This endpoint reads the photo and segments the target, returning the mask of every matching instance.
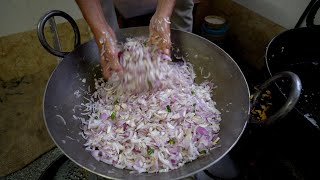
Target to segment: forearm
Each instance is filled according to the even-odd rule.
[[[111,29],[109,25],[107,23],[105,19],[103,11],[101,7],[100,0],[76,0],[76,2],[78,5],[84,17],[91,29],[96,39],[100,37],[102,35],[107,33],[107,31]]]
[[[156,12],[155,14],[158,16],[163,17],[170,17],[174,8],[176,0],[158,0]]]

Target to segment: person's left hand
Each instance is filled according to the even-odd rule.
[[[170,33],[171,35],[170,28],[170,21],[169,17],[162,17],[155,14],[150,21],[149,29],[150,33],[149,38],[149,43],[150,43],[157,46],[164,54],[170,55],[171,46],[171,42]]]

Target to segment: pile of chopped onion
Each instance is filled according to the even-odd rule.
[[[182,65],[172,63],[170,58],[147,46],[140,40],[132,39],[123,45],[123,53],[120,57],[121,63],[124,67],[125,74],[122,78],[114,76],[109,81],[105,81],[101,78],[96,80],[95,85],[96,90],[92,95],[89,102],[82,104],[85,108],[85,112],[88,116],[84,121],[82,118],[83,129],[81,133],[86,140],[85,146],[95,159],[114,166],[118,168],[150,173],[159,172],[165,172],[181,167],[186,163],[196,159],[200,156],[207,154],[209,150],[217,147],[218,140],[219,124],[221,120],[220,113],[215,107],[216,103],[211,99],[212,87],[208,81],[198,85],[193,82],[195,77],[191,65],[186,63]]]
[[[119,74],[114,72],[111,77],[108,81],[112,86],[113,90],[117,91],[118,94],[124,94],[122,93],[132,94],[139,93],[144,91],[153,90],[157,90],[165,88],[174,88],[178,84],[185,83],[181,81],[183,80],[193,81],[194,77],[190,76],[186,77],[175,76],[178,75],[185,76],[185,73],[180,74],[176,74],[176,69],[172,68],[172,64],[171,59],[168,55],[161,53],[157,47],[153,46],[146,46],[146,38],[140,37],[142,38],[127,39],[127,41],[124,45],[120,47],[120,52],[119,61],[123,68],[123,73]]]

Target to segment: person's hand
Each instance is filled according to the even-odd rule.
[[[170,31],[170,21],[169,17],[161,16],[160,16],[156,14],[151,18],[149,28],[150,33],[149,38],[149,43],[150,43],[157,46],[164,54],[170,55],[171,44]]]
[[[114,71],[118,72],[122,71],[122,66],[120,65],[118,55],[119,51],[116,44],[116,37],[112,29],[111,28],[107,28],[107,30],[103,31],[97,35],[96,36],[96,41],[98,45],[100,56],[100,62],[102,69],[102,73],[104,77],[104,78],[108,79],[111,75],[112,71]]]

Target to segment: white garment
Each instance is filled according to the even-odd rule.
[[[193,20],[193,13],[192,15],[194,5],[193,0],[176,0],[176,4],[173,11],[171,18],[171,28],[172,28],[184,31],[192,32]],[[112,0],[101,0],[101,3],[104,14],[107,21],[110,26],[115,30],[119,29],[119,28],[115,11],[114,5]]]

